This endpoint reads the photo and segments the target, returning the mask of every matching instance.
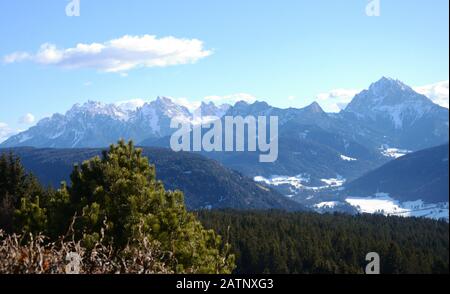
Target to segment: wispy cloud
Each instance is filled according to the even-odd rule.
[[[56,66],[71,69],[86,68],[95,69],[104,72],[124,72],[141,67],[163,67],[193,63],[212,54],[212,51],[204,49],[203,42],[197,39],[181,39],[170,36],[161,38],[151,35],[135,36],[125,35],[125,36],[102,43],[97,43],[85,44],[81,43],[72,48],[61,49],[50,43],[43,44],[36,53],[22,52],[15,52],[3,57],[4,63],[14,63],[18,62],[29,61],[40,64]]]
[[[7,139],[11,136],[17,133],[17,131],[9,127],[8,124],[1,122],[0,123],[0,143],[4,142]]]
[[[354,89],[344,89],[334,89],[330,91],[326,92],[320,93],[316,96],[316,99],[320,104],[326,112],[338,112],[345,108],[351,101],[356,94],[360,92],[360,90]]]
[[[23,52],[16,52],[12,53],[3,57],[3,62],[6,63],[12,63],[19,62],[27,60],[32,59],[32,57],[29,53]]]
[[[415,87],[414,90],[426,96],[432,100],[435,103],[443,107],[449,108],[449,80],[445,80],[447,81],[443,81],[436,83],[432,84],[418,87]]]

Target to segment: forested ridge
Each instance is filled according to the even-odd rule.
[[[316,213],[273,211],[242,211],[224,210],[222,211],[199,211],[197,215],[205,227],[213,229],[226,238],[236,255],[236,273],[363,273],[368,262],[365,259],[367,252],[377,252],[381,257],[381,273],[449,273],[449,226],[447,222],[415,218],[387,217],[380,215],[361,215],[353,216],[341,214],[327,214],[321,215]]]
[[[219,163],[198,154],[186,152],[175,152],[169,149],[149,147],[143,147],[142,153],[156,169],[156,177],[163,182],[166,189],[183,191],[185,204],[188,209],[198,209],[206,207],[219,208],[250,209],[262,209],[273,208],[291,210],[304,210],[303,206],[296,202],[285,197],[273,190],[255,183],[252,179],[225,167]],[[11,153],[20,158],[21,162],[27,171],[32,173],[43,186],[50,185],[58,189],[62,180],[70,184],[70,176],[74,164],[82,162],[96,156],[101,156],[103,149],[53,149],[49,148],[41,149],[25,147],[17,148],[0,149],[0,155]]]
[[[165,190],[163,183],[156,178],[156,169],[133,143],[121,141],[101,154],[73,167],[69,184],[62,184],[58,190],[43,187],[36,178],[25,170],[20,159],[13,154],[0,155],[0,273],[65,273],[66,254],[75,252],[83,258],[81,273],[329,273],[364,273],[367,252],[377,252],[381,256],[381,273],[449,273],[449,223],[426,219],[365,215],[319,214],[306,212],[217,210],[186,211],[183,192]]]

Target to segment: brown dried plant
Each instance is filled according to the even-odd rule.
[[[168,262],[175,262],[171,254],[162,251],[157,241],[151,240],[139,230],[138,236],[130,241],[126,247],[120,250],[116,250],[113,245],[104,243],[104,233],[106,226],[106,219],[101,230],[101,238],[92,249],[83,248],[81,241],[75,241],[73,226],[76,218],[74,217],[67,234],[55,242],[50,242],[48,237],[41,234],[7,234],[0,229],[0,273],[7,274],[61,274],[68,273],[67,269],[70,265],[69,255],[74,253],[81,258],[76,271],[80,274],[168,274],[172,272],[167,265]]]

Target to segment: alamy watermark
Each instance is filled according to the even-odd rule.
[[[72,17],[76,16],[76,17],[80,16],[80,0],[71,0],[66,6],[65,11],[67,16]]]
[[[365,11],[367,16],[374,17],[374,16],[377,17],[381,15],[381,5],[380,1],[382,0],[368,0],[369,2],[366,6]]]
[[[371,17],[376,16],[380,16],[381,14],[381,0],[368,0],[368,3],[365,8],[366,15]],[[70,1],[66,6],[65,11],[67,16],[71,17],[76,16],[80,16],[80,0],[70,0]]]
[[[78,253],[74,252],[71,252],[66,255],[66,261],[68,261],[68,263],[65,268],[66,275],[67,274],[78,274],[80,273],[81,259],[82,259],[80,255]]]
[[[238,152],[260,152],[259,161],[263,163],[270,163],[275,162],[278,158],[278,116],[272,116],[268,117],[262,116],[255,117],[251,116],[244,117],[240,116],[225,116],[221,119],[218,117],[210,117],[204,122],[200,115],[200,124],[195,124],[185,119],[175,118],[171,119],[170,128],[178,129],[173,133],[170,140],[170,145],[172,150],[177,152],[182,151],[229,152],[235,151]]]
[[[380,274],[380,256],[378,253],[374,252],[371,252],[366,255],[366,261],[370,262],[366,265],[365,273],[369,275],[376,275]]]

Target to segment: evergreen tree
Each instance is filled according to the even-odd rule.
[[[41,187],[36,178],[32,175],[27,173],[21,163],[19,158],[10,153],[0,155],[0,228],[10,231],[41,232],[45,230],[47,220],[45,208],[41,207],[40,200],[46,197],[45,190]]]
[[[80,166],[75,166],[71,179],[72,183],[71,187],[64,186],[55,194],[61,203],[68,202],[72,208],[72,212],[79,215],[76,224],[76,228],[87,247],[92,246],[99,238],[104,219],[107,223],[106,237],[119,248],[123,248],[131,239],[136,237],[140,231],[161,243],[162,249],[171,252],[174,256],[177,264],[172,264],[174,272],[220,273],[230,273],[234,267],[234,257],[228,254],[229,245],[223,243],[221,237],[215,234],[214,230],[205,230],[192,213],[187,212],[184,203],[182,191],[166,191],[162,183],[156,179],[155,169],[142,154],[141,150],[134,147],[131,141],[127,144],[122,140],[116,145],[112,145],[108,151],[103,152],[102,158],[96,157],[85,162]],[[69,202],[64,198],[69,195]]]
[[[223,234],[229,231],[230,242],[236,255],[237,273],[243,274],[268,273],[276,274],[289,273],[316,273],[363,274],[367,263],[365,257],[368,252],[378,252],[380,256],[382,274],[406,273],[448,273],[449,247],[449,226],[447,222],[427,219],[396,217],[388,217],[377,215],[363,215],[321,214],[301,212],[295,213],[288,213],[281,211],[240,211],[226,210],[224,211],[199,211],[198,217],[206,227]]]

